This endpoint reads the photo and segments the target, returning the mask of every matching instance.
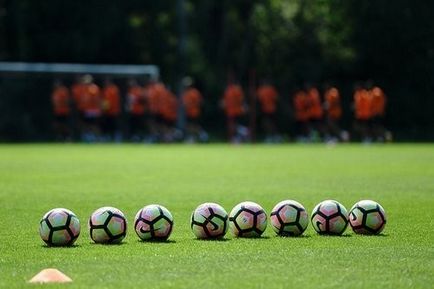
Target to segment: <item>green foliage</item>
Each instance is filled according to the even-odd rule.
[[[213,122],[220,116],[217,103],[228,80],[233,79],[240,80],[247,88],[249,71],[256,70],[258,79],[265,78],[271,79],[278,86],[287,107],[292,90],[308,81],[320,85],[330,80],[343,88],[350,87],[355,81],[372,79],[383,87],[389,98],[388,122],[394,127],[433,127],[434,121],[430,108],[434,106],[434,98],[428,97],[434,89],[434,41],[431,36],[434,32],[434,26],[430,12],[434,10],[434,2],[428,0],[409,3],[405,0],[388,1],[324,0],[260,0],[215,1],[209,0],[135,1],[43,1],[21,0],[0,2],[0,60],[9,61],[76,62],[101,63],[152,63],[161,67],[163,78],[172,88],[176,88],[182,75],[192,75],[207,98],[209,122]],[[184,3],[186,24],[185,34],[180,34],[181,18],[178,3]],[[351,98],[351,90],[347,89],[344,95],[347,99]],[[182,50],[179,44],[186,40],[186,47]]]

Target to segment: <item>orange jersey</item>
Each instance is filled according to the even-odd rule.
[[[244,94],[240,85],[229,85],[226,89],[223,98],[224,102],[224,106],[225,112],[228,117],[236,117],[241,116],[244,112],[243,102],[244,100]]]
[[[72,87],[71,89],[72,95],[75,105],[78,110],[78,111],[82,112],[84,111],[83,104],[83,95],[85,94],[86,86],[85,84],[81,83],[75,83]]]
[[[316,88],[312,88],[308,90],[307,95],[308,110],[309,118],[312,119],[321,119],[323,116],[323,111],[319,92]]]
[[[112,116],[118,116],[120,113],[120,93],[118,87],[114,84],[110,84],[106,86],[105,86],[103,90],[103,111],[105,115]]]
[[[355,114],[356,119],[361,120],[367,120],[371,118],[372,114],[372,94],[371,94],[365,89],[357,89],[354,94]]]
[[[178,103],[176,96],[172,93],[170,91],[166,90],[166,92],[162,99],[161,104],[161,109],[160,111],[163,118],[169,121],[174,121],[177,119]]]
[[[201,110],[202,96],[200,92],[195,88],[189,88],[187,89],[186,89],[182,97],[183,105],[184,105],[187,117],[192,118],[197,118],[200,116]]]
[[[85,84],[83,94],[80,101],[80,106],[85,113],[88,114],[97,115],[97,116],[101,114],[102,106],[101,92],[99,87],[95,84],[91,83],[92,84]]]
[[[166,89],[164,85],[160,83],[154,83],[156,84],[151,84],[147,86],[146,91],[146,98],[148,106],[149,112],[154,115],[161,114],[161,103],[166,93]]]
[[[325,99],[327,111],[327,116],[331,119],[336,120],[340,119],[342,115],[342,111],[340,99],[340,95],[338,89],[334,87],[332,87],[325,92]]]
[[[307,95],[305,91],[301,90],[300,90],[296,92],[296,93],[293,100],[294,102],[295,115],[295,119],[300,122],[304,122],[308,120],[309,116],[308,105],[307,100]]]
[[[129,88],[127,98],[128,96],[128,109],[131,114],[136,115],[143,115],[145,111],[145,100],[143,92],[143,90],[140,86],[136,85],[133,86]]]
[[[257,91],[257,96],[259,101],[261,105],[262,112],[264,113],[271,114],[275,113],[276,109],[276,103],[278,98],[278,94],[276,90],[273,86],[269,85],[264,85],[260,87],[259,87]]]
[[[64,86],[59,86],[54,89],[54,90],[52,94],[52,102],[54,114],[58,116],[66,116],[70,114],[70,94],[68,89]]]
[[[159,106],[158,102],[159,100],[159,94],[157,89],[156,88],[156,84],[149,84],[145,89],[146,93],[145,94],[146,101],[148,106],[148,109],[151,114],[158,114]]]
[[[375,87],[371,90],[372,96],[372,108],[371,108],[373,117],[374,116],[383,116],[385,112],[386,97],[385,96],[381,88],[377,87]]]

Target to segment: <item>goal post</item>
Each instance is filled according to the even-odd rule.
[[[106,80],[110,80],[119,87],[120,93],[121,110],[118,120],[118,128],[125,137],[130,131],[128,114],[126,110],[128,85],[130,80],[135,80],[140,86],[144,85],[149,81],[160,81],[160,68],[154,65],[92,64],[66,63],[5,62],[0,62],[0,141],[43,141],[53,139],[54,135],[53,125],[55,117],[52,110],[51,97],[54,82],[59,81],[70,89],[81,78],[85,75],[91,75],[98,86],[103,87]],[[79,139],[79,119],[75,107],[68,119],[74,139]]]
[[[119,77],[147,76],[152,80],[158,80],[160,76],[160,72],[158,66],[154,65],[131,65],[109,64],[83,64],[61,63],[39,63],[17,62],[0,62],[0,73],[41,73],[64,74],[82,74],[105,75],[115,75]]]

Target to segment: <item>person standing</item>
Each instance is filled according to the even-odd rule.
[[[249,137],[248,129],[240,124],[241,118],[245,114],[246,110],[244,102],[244,93],[240,85],[236,84],[229,84],[225,89],[222,101],[227,120],[227,125],[228,137],[231,142],[236,143],[247,141]]]
[[[307,140],[309,133],[309,127],[308,123],[309,119],[308,101],[306,91],[300,89],[295,92],[293,99],[293,104],[295,112],[296,131],[297,139],[303,142]]]
[[[53,125],[57,141],[67,141],[71,140],[71,129],[69,124],[71,111],[70,105],[71,103],[71,98],[70,93],[67,87],[63,85],[62,81],[56,80],[53,85],[53,90],[51,96],[51,100],[54,117],[54,121]]]
[[[105,84],[103,88],[102,94],[103,102],[102,100],[103,108],[103,122],[102,126],[104,137],[109,140],[113,140],[120,141],[120,134],[118,129],[118,125],[119,117],[121,112],[120,99],[120,92],[118,86],[109,79],[106,79]]]
[[[202,95],[198,89],[193,86],[191,83],[185,90],[182,96],[182,100],[187,120],[186,127],[186,140],[189,142],[196,142],[200,137],[201,129],[199,121],[201,114],[201,107],[203,100]]]
[[[278,132],[276,122],[276,114],[278,97],[278,93],[274,86],[270,84],[262,84],[257,90],[256,94],[261,108],[262,120],[262,124],[265,134],[265,142],[278,142],[280,138],[278,135]]]
[[[145,99],[143,88],[139,85],[135,79],[130,79],[128,83],[127,102],[127,111],[129,115],[130,131],[130,139],[136,142],[142,140],[144,131]]]
[[[84,120],[84,130],[82,135],[82,139],[86,142],[95,142],[100,140],[101,130],[102,102],[101,90],[98,85],[95,84],[91,75],[85,75],[83,78],[83,93],[80,102],[80,106],[83,112]]]
[[[166,88],[161,100],[160,112],[162,120],[162,135],[163,141],[168,143],[173,142],[179,140],[182,134],[178,134],[178,130],[176,128],[176,122],[178,114],[178,99],[170,89]]]
[[[80,138],[84,133],[85,122],[84,115],[83,101],[83,97],[86,87],[82,76],[77,76],[76,79],[71,88],[72,99],[73,105],[73,126],[75,134]]]
[[[372,99],[372,129],[373,137],[375,137],[377,141],[381,142],[388,141],[392,141],[392,136],[391,132],[386,129],[384,125],[384,121],[386,105],[386,96],[383,91],[379,86],[375,86],[371,89]]]
[[[342,117],[342,112],[341,99],[339,91],[336,87],[332,86],[331,87],[327,87],[324,96],[324,107],[326,115],[327,137],[329,141],[334,141],[338,139],[342,141],[349,141],[349,136],[348,132],[341,130],[339,122]]]
[[[365,88],[361,86],[357,85],[355,89],[354,96],[355,121],[355,129],[359,134],[363,142],[368,143],[372,141],[372,135],[370,127],[370,124],[372,116],[372,94]]]
[[[146,123],[149,134],[146,141],[150,143],[158,142],[160,140],[162,133],[162,127],[161,123],[160,110],[162,99],[165,93],[165,88],[162,83],[151,80],[145,86],[145,91],[144,96],[145,98],[147,118]]]
[[[312,86],[307,89],[307,98],[308,110],[310,130],[310,137],[311,141],[316,141],[324,135],[323,115],[324,115],[320,94],[317,88]]]

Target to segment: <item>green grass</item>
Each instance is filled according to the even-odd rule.
[[[227,288],[430,288],[434,282],[434,228],[433,224],[434,192],[434,145],[348,145],[331,148],[322,145],[242,146],[216,145],[198,146],[88,145],[2,145],[0,151],[0,288],[33,288],[37,285],[27,285],[26,281],[43,268],[56,267],[70,276],[75,281],[66,288]],[[219,202],[228,211],[240,201],[251,200],[260,203],[268,213],[276,203],[284,199],[295,199],[302,203],[310,212],[316,203],[329,198],[337,199],[349,209],[359,199],[374,199],[381,203],[387,212],[389,220],[382,236],[357,236],[349,228],[343,237],[318,236],[310,225],[302,238],[278,238],[269,226],[262,239],[234,239],[229,235],[225,241],[200,241],[195,239],[189,227],[189,218],[192,211],[198,204],[208,201]],[[159,203],[167,207],[174,215],[175,227],[169,243],[140,243],[131,226],[123,244],[118,246],[92,245],[87,228],[87,219],[93,210],[101,206],[110,205],[123,210],[131,224],[137,210],[149,203]],[[75,212],[82,221],[82,233],[74,248],[46,248],[38,236],[38,222],[42,215],[52,207],[66,207]]]

